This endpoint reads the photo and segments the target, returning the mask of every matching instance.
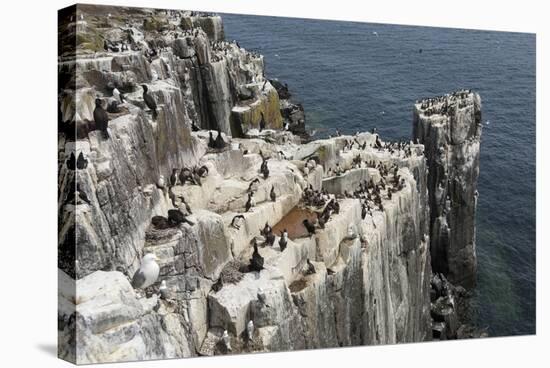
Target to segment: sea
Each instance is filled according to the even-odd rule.
[[[222,14],[226,39],[238,41],[241,47],[259,52],[265,56],[266,76],[287,83],[294,99],[304,104],[307,128],[316,133],[316,137],[325,137],[338,129],[346,135],[376,127],[383,140],[410,139],[412,134],[413,103],[419,98],[440,95],[462,88],[472,89],[481,95],[483,126],[481,148],[476,248],[478,263],[477,285],[472,299],[473,319],[478,327],[487,327],[491,336],[536,334],[536,155],[536,39],[535,34],[304,19]]]

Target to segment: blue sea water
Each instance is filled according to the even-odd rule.
[[[487,326],[492,336],[535,334],[536,184],[536,159],[535,155],[536,111],[536,39],[534,34],[388,25],[223,14],[226,40],[236,39],[243,48],[255,50],[265,55],[267,76],[287,83],[295,99],[305,105],[307,128],[317,130],[320,136],[328,134],[337,127],[344,133],[369,130],[376,125],[383,139],[410,139],[412,131],[412,105],[417,98],[439,95],[461,88],[473,89],[481,94],[483,123],[477,220],[478,281],[473,302],[476,323],[482,327]]]

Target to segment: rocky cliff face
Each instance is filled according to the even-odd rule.
[[[440,272],[446,275],[452,283],[468,287],[474,286],[476,278],[475,229],[475,218],[477,199],[477,181],[479,173],[479,155],[481,131],[481,101],[479,95],[468,91],[460,91],[453,94],[417,102],[414,107],[413,135],[415,140],[424,145],[429,169],[428,182],[430,210],[430,225],[432,264],[434,272]]]
[[[224,40],[220,17],[184,12],[90,6],[85,5],[60,20],[64,41],[76,39],[75,47],[60,47],[59,215],[59,357],[78,363],[91,363],[299,349],[423,341],[431,339],[430,298],[430,188],[432,177],[421,144],[387,143],[370,133],[339,137],[302,144],[297,136],[281,128],[285,105],[281,86],[274,87],[263,75],[263,58]],[[133,290],[130,280],[145,253],[155,253],[161,270],[157,282],[146,290]],[[252,242],[265,243],[260,231],[267,223],[274,228],[275,245],[259,246],[265,267],[259,272],[248,270]],[[195,184],[188,183],[171,186],[158,182],[162,175],[166,183],[173,169],[207,167],[208,173]],[[190,207],[189,222],[166,228],[154,225],[152,219],[182,205],[182,197]],[[109,113],[108,138],[95,126],[93,114],[97,97]],[[314,219],[331,204],[337,203],[325,224],[317,223],[315,234],[309,236],[301,220]],[[143,83],[157,102],[158,115],[155,119],[143,100]],[[226,147],[212,148],[208,136],[219,129]],[[282,230],[288,229],[290,239],[284,252],[279,245]],[[247,212],[245,208],[249,191],[253,191],[256,204]],[[259,172],[265,159],[270,170],[267,178]],[[115,88],[124,94],[124,101],[116,104]],[[248,337],[247,326],[253,320],[254,334]],[[257,129],[263,116],[267,126],[262,132]],[[159,285],[163,280],[167,288],[160,298]],[[107,40],[106,49],[97,46],[99,38]],[[303,120],[284,118],[303,128]],[[70,156],[83,157],[75,167]],[[307,273],[309,259],[317,272]],[[125,43],[130,49],[116,51]],[[221,336],[227,331],[229,343]],[[236,215],[244,216],[235,224]]]

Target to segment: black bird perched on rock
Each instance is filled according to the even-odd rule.
[[[310,236],[311,237],[314,233],[315,235],[315,227],[308,219],[304,219],[302,223],[308,232]]]
[[[182,223],[187,223],[193,227],[194,223],[188,220],[185,216],[180,210],[176,209],[171,209],[169,210],[168,211],[168,221],[174,226],[176,226]]]
[[[307,268],[305,272],[306,276],[307,275],[315,274],[316,272],[314,265],[311,262],[309,258],[307,260]]]
[[[197,126],[194,120],[193,119],[191,127],[193,132],[195,132],[200,131],[200,127]]]
[[[75,156],[73,152],[72,151],[69,158],[66,162],[67,168],[74,171],[76,168],[76,160]]]
[[[96,98],[95,103],[96,106],[93,113],[94,122],[95,122],[96,129],[101,131],[104,138],[107,139],[109,138],[109,134],[107,129],[108,127],[109,118],[107,112],[103,109],[101,100],[98,98]]]
[[[169,183],[171,188],[177,184],[178,178],[177,168],[173,168],[172,173],[169,178]]]
[[[162,216],[154,216],[151,221],[152,225],[157,229],[162,230],[167,229],[172,227],[172,225],[167,218],[166,218]]]
[[[192,211],[190,205],[188,204],[183,196],[178,196],[178,197],[181,201],[181,206],[184,206],[186,211],[188,214],[192,214]]]
[[[87,168],[88,162],[84,157],[83,153],[81,151],[76,162],[76,168],[82,170]],[[74,159],[74,154],[73,157]]]
[[[377,134],[375,144],[378,149],[381,149],[382,147],[382,145],[378,135]]]
[[[235,215],[232,220],[230,225],[238,230],[240,229],[240,225],[237,223],[241,221],[240,220],[244,221],[245,219],[246,218],[242,215]]]
[[[265,234],[266,241],[265,239],[265,244],[269,246],[273,246],[274,242],[275,242],[275,238],[276,238],[271,229],[270,229],[266,235]]]
[[[363,220],[364,220],[367,214],[367,208],[364,204],[362,207],[362,211],[361,216]]]
[[[320,228],[323,229],[325,228],[325,224],[326,222],[325,218],[321,215],[317,214],[319,215],[317,215],[318,217],[317,221]]]
[[[250,260],[249,269],[251,271],[261,271],[263,268],[264,263],[264,259],[259,253],[257,244],[254,240],[254,250],[252,256]]]
[[[209,138],[208,147],[211,148],[215,148],[216,146],[215,139],[214,141],[213,135],[211,130],[209,133]]]
[[[287,228],[286,230],[285,228],[283,232],[281,232],[281,236],[279,241],[279,245],[281,252],[285,250],[287,246],[288,242],[288,235]]]
[[[218,280],[214,285],[213,283],[212,289],[216,292],[220,291],[223,287],[223,281],[221,275]]]
[[[179,178],[180,185],[184,185],[186,181],[193,181],[193,179],[191,177],[191,171],[187,168],[182,168],[178,176],[178,180]]]
[[[272,229],[269,225],[267,221],[263,229],[263,230],[260,231],[261,235],[266,236],[270,231],[271,233]]]
[[[215,141],[215,146],[217,149],[221,149],[225,148],[226,144],[222,136],[222,134],[219,128],[218,127],[217,133],[218,133],[216,138]]]
[[[265,121],[263,112],[261,112],[261,118],[259,126],[259,130],[260,132],[264,130],[266,126],[266,122]]]
[[[147,85],[143,84],[142,86],[143,90],[143,98],[146,105],[151,111],[152,109],[152,114],[153,120],[157,120],[156,119],[158,115],[157,110],[157,105],[153,96],[149,95],[148,93],[148,89]]]
[[[276,194],[274,190],[274,186],[272,186],[270,193],[270,198],[274,203],[276,200]]]
[[[260,170],[263,175],[264,179],[267,179],[269,175],[269,171],[267,162],[269,161],[265,160],[262,163],[261,168]]]

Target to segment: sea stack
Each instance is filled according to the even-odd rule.
[[[428,167],[428,188],[430,212],[430,248],[433,273],[442,272],[452,283],[468,288],[475,286],[476,276],[476,228],[475,224],[479,167],[481,127],[481,99],[477,93],[463,90],[448,95],[421,100],[414,106],[413,129],[413,139],[419,143],[424,144]]]

